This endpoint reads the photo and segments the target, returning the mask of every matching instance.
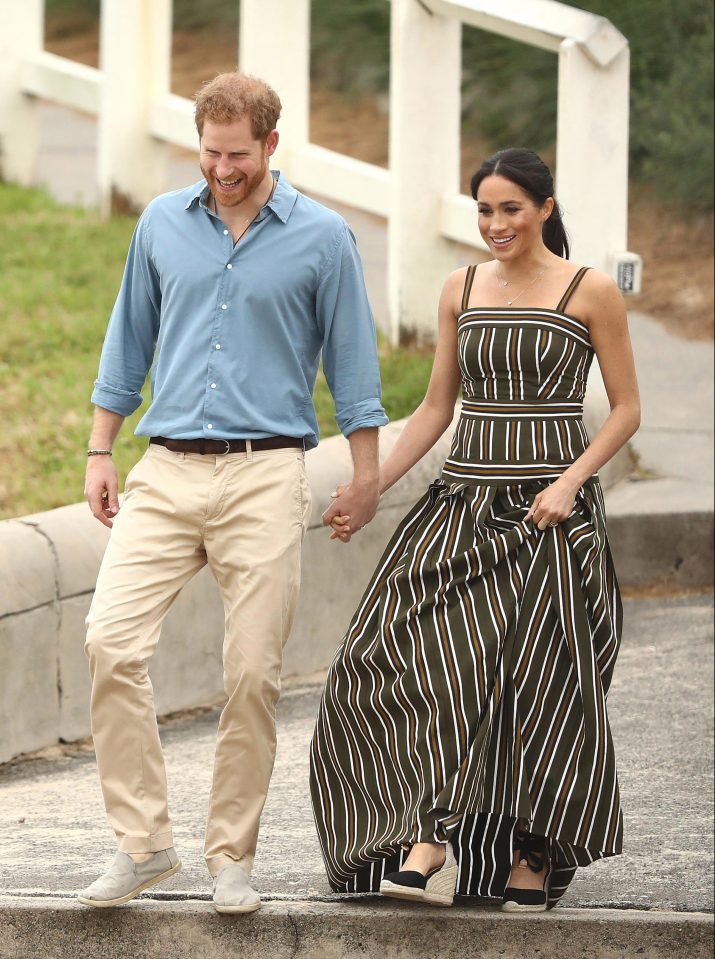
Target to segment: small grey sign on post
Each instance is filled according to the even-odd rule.
[[[621,292],[625,294],[637,294],[641,292],[642,267],[642,260],[640,256],[630,251],[611,255],[611,275],[615,280]]]

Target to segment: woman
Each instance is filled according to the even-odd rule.
[[[381,560],[330,669],[311,750],[311,787],[317,826],[331,886],[337,891],[379,891],[392,897],[449,905],[455,894],[503,897],[504,910],[540,911],[558,902],[578,866],[621,852],[622,820],[613,749],[605,702],[620,641],[622,609],[605,530],[603,501],[597,473],[639,427],[639,399],[623,299],[609,277],[568,262],[568,244],[548,167],[531,151],[509,148],[488,159],[471,179],[480,232],[494,260],[450,274],[441,293],[436,356],[427,392],[381,470],[381,492],[389,488],[429,450],[450,424],[460,384],[463,392],[462,411],[442,474],[400,524]],[[596,353],[612,411],[590,443],[581,420],[587,374]],[[334,518],[332,536],[347,542],[352,533],[348,516]]]

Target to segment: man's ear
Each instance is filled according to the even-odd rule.
[[[272,156],[278,146],[279,138],[279,134],[277,130],[273,130],[268,135],[265,142],[265,152],[266,156]]]

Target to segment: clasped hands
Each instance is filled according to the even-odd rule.
[[[373,519],[379,505],[380,495],[377,484],[354,482],[339,485],[331,495],[332,502],[322,515],[323,526],[332,526],[331,539],[337,539],[344,543],[348,543],[353,535]]]

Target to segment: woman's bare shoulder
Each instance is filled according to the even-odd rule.
[[[591,267],[585,273],[581,285],[584,291],[588,291],[595,295],[602,296],[616,296],[621,297],[621,294],[616,283],[611,277],[601,270]]]
[[[574,306],[584,318],[588,326],[592,329],[599,323],[625,320],[626,311],[624,298],[615,281],[604,272],[595,268],[589,268],[584,275],[579,287],[574,295]]]
[[[469,267],[465,266],[459,268],[448,274],[443,286],[444,290],[452,291],[456,289],[462,290],[465,284]]]
[[[448,275],[443,285],[440,299],[441,305],[448,305],[455,315],[459,312],[468,272],[469,267],[460,267]]]

